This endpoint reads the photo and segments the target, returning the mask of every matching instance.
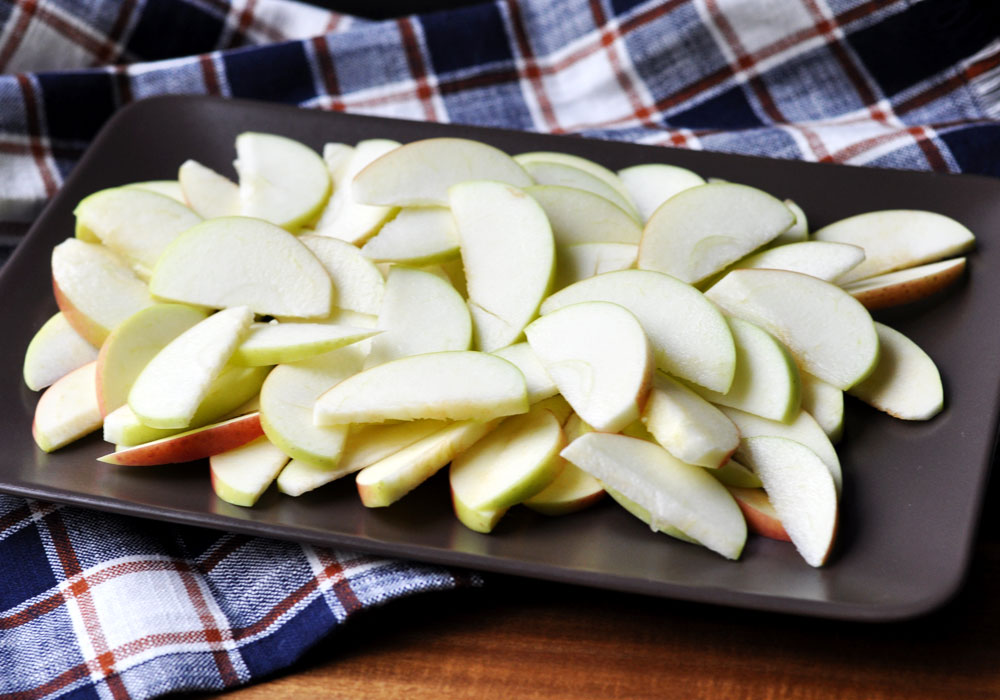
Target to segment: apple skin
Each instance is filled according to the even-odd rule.
[[[508,508],[490,509],[475,509],[462,502],[452,491],[452,499],[454,511],[457,518],[463,525],[476,532],[487,534],[491,532],[507,512]]]
[[[54,295],[56,303],[66,320],[76,332],[94,347],[100,348],[112,330],[101,325],[89,318],[73,304],[69,298],[60,288],[54,277],[52,281]]]
[[[868,278],[845,286],[845,290],[871,311],[910,303],[924,299],[942,290],[956,282],[963,274],[966,267],[966,257],[922,266]],[[925,267],[927,274],[916,277],[902,273],[914,273]]]
[[[265,435],[231,451],[210,457],[210,477],[213,490],[220,499],[234,505],[245,507],[252,507],[274,480],[290,459],[267,440]]]
[[[69,373],[51,385],[41,396],[36,406],[32,428],[33,439],[38,447],[46,452],[51,452],[100,428],[102,420],[97,406],[95,373],[96,361],[87,364]]]
[[[254,413],[226,421],[115,452],[98,459],[103,462],[123,466],[150,466],[194,461],[232,450],[260,437],[264,434],[260,422],[260,413]]]
[[[759,488],[727,487],[739,506],[747,522],[748,528],[753,533],[778,541],[791,542],[791,539],[778,518],[765,492]]]

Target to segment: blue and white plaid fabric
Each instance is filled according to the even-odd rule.
[[[80,157],[97,130],[123,104],[155,94],[210,94],[275,101],[321,109],[592,136],[651,144],[886,167],[1000,175],[1000,7],[992,0],[504,0],[457,10],[380,22],[361,20],[282,0],[0,0],[0,259],[5,258]],[[455,587],[458,575],[439,568],[113,516],[0,495],[0,698],[145,697],[183,689],[217,689],[248,682],[287,665],[355,611],[419,591]]]

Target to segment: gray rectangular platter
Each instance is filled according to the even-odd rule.
[[[1000,395],[1000,251],[993,241],[1000,226],[1000,181],[988,178],[867,169],[699,152],[499,130],[382,119],[202,97],[164,97],[135,103],[110,121],[0,274],[0,314],[5,332],[0,351],[0,419],[6,443],[0,457],[0,492],[163,520],[622,591],[740,607],[850,620],[883,621],[909,618],[939,607],[958,590],[965,576],[992,461]],[[35,330],[55,311],[48,261],[53,246],[74,232],[72,210],[81,198],[98,189],[137,181],[174,178],[181,162],[190,156],[231,176],[235,135],[248,130],[285,134],[320,149],[325,142],[384,137],[405,142],[433,136],[459,136],[485,141],[512,153],[554,149],[590,158],[614,169],[641,163],[665,162],[693,169],[700,174],[754,185],[801,204],[815,227],[855,213],[888,208],[925,208],[957,218],[979,236],[967,279],[932,300],[876,315],[916,340],[938,362],[946,386],[947,409],[931,422],[910,424],[892,419],[849,399],[844,440],[839,447],[845,473],[839,542],[829,565],[817,571],[804,564],[790,545],[752,536],[740,562],[729,562],[703,549],[656,534],[609,501],[572,516],[549,518],[514,508],[490,536],[468,531],[452,516],[446,479],[441,474],[389,509],[368,510],[361,506],[351,478],[295,499],[270,490],[254,509],[237,508],[214,498],[206,463],[128,469],[95,462],[109,447],[96,436],[47,456],[34,446],[29,429],[37,396],[24,386],[20,372],[24,351]]]

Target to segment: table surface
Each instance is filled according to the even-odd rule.
[[[1000,516],[990,507],[1000,499],[1000,480],[993,480],[968,579],[961,593],[942,609],[917,620],[888,624],[848,623],[753,612],[503,577],[490,577],[484,589],[410,598],[358,616],[286,673],[259,684],[212,697],[241,700],[295,697],[364,698],[573,698],[769,698],[861,700],[1000,697]]]

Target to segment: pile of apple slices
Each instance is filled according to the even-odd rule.
[[[909,338],[872,320],[868,309],[920,299],[959,278],[974,236],[953,219],[925,211],[885,211],[856,215],[810,234],[802,208],[747,185],[705,180],[689,170],[667,165],[637,165],[616,173],[577,156],[549,151],[510,155],[483,143],[450,137],[403,144],[383,139],[325,146],[323,156],[285,137],[246,132],[236,139],[238,183],[192,160],[181,165],[177,180],[131,184],[94,193],[76,208],[76,235],[52,250],[53,287],[59,311],[38,331],[25,356],[24,378],[33,391],[49,387],[38,401],[33,430],[39,448],[52,451],[100,428],[116,450],[101,459],[110,464],[144,466],[210,458],[212,487],[227,502],[250,507],[274,481],[281,493],[296,496],[353,473],[365,506],[388,507],[447,465],[457,519],[475,531],[488,532],[519,503],[547,515],[571,514],[607,494],[653,529],[737,559],[750,532],[792,542],[809,565],[823,565],[834,542],[843,474],[833,442],[841,438],[845,392],[902,419],[931,419],[944,405],[940,376],[932,360]]]

